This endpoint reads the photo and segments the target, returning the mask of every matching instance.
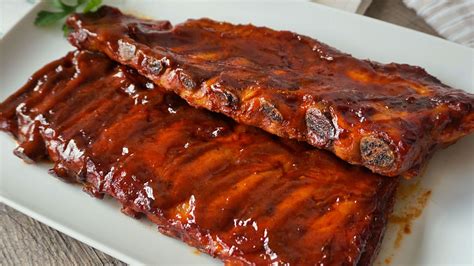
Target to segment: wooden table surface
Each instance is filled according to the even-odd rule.
[[[1,203],[0,204],[0,265],[29,265],[33,264],[42,265],[90,265],[105,264],[122,265],[124,263],[106,254],[76,240],[45,225]],[[373,0],[373,2],[364,15],[437,36],[438,34],[411,10],[405,7],[401,0]]]

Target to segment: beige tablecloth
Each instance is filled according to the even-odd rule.
[[[467,46],[474,47],[474,0],[403,0],[406,5],[416,11],[419,16],[423,17],[425,21],[435,29],[439,34],[448,39]]]

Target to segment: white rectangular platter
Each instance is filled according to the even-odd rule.
[[[407,63],[421,66],[449,85],[474,93],[474,50],[437,38],[368,18],[301,1],[275,2],[262,1],[256,2],[164,1],[113,1],[114,5],[120,7],[123,11],[178,23],[190,18],[206,17],[236,23],[248,23],[284,30],[290,30],[313,37],[360,58],[368,58],[385,63],[392,62]],[[119,259],[132,264],[191,265],[216,265],[220,262],[205,255],[196,255],[193,249],[178,241],[161,235],[151,223],[132,219],[122,214],[118,205],[111,198],[101,201],[90,197],[77,186],[65,183],[47,174],[48,165],[27,165],[11,153],[15,145],[11,137],[2,133],[0,137],[0,197],[3,202],[77,239],[95,247]],[[393,250],[393,236],[387,236],[376,264],[385,264],[384,259],[390,256],[392,265],[472,265],[474,261],[474,185],[474,136],[468,136],[449,148],[438,152],[431,161],[427,170],[421,180],[420,187],[433,191],[422,216],[413,222],[411,234],[404,237],[400,248]],[[63,37],[59,25],[48,28],[34,27],[33,20],[41,5],[23,18],[0,42],[0,102],[25,83],[30,75],[45,64],[64,55],[68,51],[73,49]]]

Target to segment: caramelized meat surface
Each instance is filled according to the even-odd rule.
[[[181,98],[158,87],[131,69],[113,62],[105,56],[88,52],[74,52],[61,59],[51,63],[35,73],[24,87],[0,104],[0,128],[11,133],[20,141],[15,153],[28,161],[34,161],[46,156],[55,163],[51,173],[70,181],[83,184],[85,190],[98,198],[108,194],[122,203],[124,212],[133,216],[143,214],[157,224],[161,232],[180,239],[228,263],[267,264],[278,262],[300,265],[369,265],[376,255],[392,205],[398,179],[379,176],[362,167],[351,166],[329,153],[295,141],[281,139],[255,128],[237,124],[232,120],[218,114],[190,107]]]
[[[392,63],[386,65],[370,61],[357,59],[310,38],[286,31],[275,31],[267,28],[218,22],[209,19],[189,20],[174,27],[168,22],[140,19],[125,15],[115,8],[104,7],[94,14],[77,14],[70,17],[67,24],[75,30],[68,39],[77,47],[103,52],[116,61],[131,66],[163,88],[176,92],[190,104],[224,114],[242,123],[259,127],[278,136],[305,141],[314,146],[328,150],[349,163],[363,165],[377,173],[389,176],[404,175],[408,177],[416,175],[436,149],[450,144],[474,130],[474,95],[448,87],[419,67]]]

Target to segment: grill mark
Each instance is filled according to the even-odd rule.
[[[266,218],[269,220],[264,220],[260,223],[266,228],[271,229],[279,226],[290,214],[294,214],[296,210],[302,207],[301,203],[308,199],[314,192],[314,187],[310,186],[303,185],[300,187],[295,189],[289,194],[277,205],[275,207],[274,215]]]
[[[316,238],[315,233],[317,231],[319,235],[325,232],[332,233],[336,231],[335,227],[340,227],[343,225],[340,223],[331,223],[331,221],[338,220],[339,217],[346,217],[353,210],[357,208],[357,204],[349,201],[345,201],[332,206],[331,211],[326,212],[325,214],[321,216],[308,226],[308,233],[300,240],[303,242],[308,240],[306,239],[312,239]]]
[[[278,235],[278,239],[282,239],[282,241],[274,242],[273,249],[288,249],[291,248],[283,243],[290,241],[296,244],[291,249],[297,250],[304,247],[297,245],[299,239],[305,235],[308,231],[312,221],[319,218],[329,211],[329,207],[333,204],[335,198],[334,194],[326,195],[319,195],[315,188],[313,192],[310,196],[300,200],[293,208],[291,217],[288,215],[284,215],[274,223],[271,227],[273,232]],[[288,254],[292,252],[284,252]]]
[[[72,77],[72,75],[68,75],[68,81],[63,84],[59,84],[55,86],[48,97],[46,97],[34,107],[36,113],[46,114],[45,117],[48,117],[50,114],[46,111],[53,110],[56,112],[60,112],[61,110],[62,102],[66,100],[66,101],[70,98],[74,97],[74,93],[75,93],[78,86],[85,82],[88,83],[93,83],[95,80],[84,81],[81,76],[77,77]]]
[[[71,114],[78,113],[87,105],[88,98],[84,96],[90,93],[94,89],[87,84],[87,83],[76,86],[66,86],[66,88],[70,88],[72,91],[66,91],[57,96],[55,104],[47,115],[48,121],[50,124],[55,126],[55,128],[59,128],[64,122],[71,118]]]
[[[281,178],[273,178],[270,182],[269,180],[268,186],[260,186],[256,188],[253,194],[247,199],[247,203],[236,215],[237,218],[244,219],[258,217],[265,215],[269,216],[273,214],[276,205],[277,205],[286,198],[288,194],[292,192],[294,184],[285,181],[283,174]],[[264,191],[273,191],[270,195]]]
[[[65,139],[75,138],[87,135],[87,138],[93,140],[98,133],[96,128],[105,128],[112,122],[117,120],[121,111],[124,112],[131,107],[130,103],[127,103],[127,99],[123,99],[115,94],[109,99],[97,103],[95,108],[91,107],[90,112],[85,112],[80,116],[70,122],[69,125],[65,124],[61,133],[59,134]],[[83,141],[88,141],[83,138],[82,137]],[[87,145],[87,142],[83,144]]]
[[[89,151],[88,147],[93,144],[98,133],[97,128],[101,127],[105,128],[109,124],[115,120],[117,120],[120,113],[115,110],[120,108],[123,101],[117,102],[111,99],[114,104],[112,110],[109,109],[110,105],[103,105],[90,114],[79,118],[74,125],[62,132],[60,138],[74,141],[76,147],[78,152],[87,152]],[[68,168],[73,172],[81,176],[86,174],[84,171],[86,167],[88,156],[83,156],[84,158],[78,161],[75,157],[67,157],[62,160],[62,166]],[[64,149],[67,149],[67,146],[57,146],[58,152],[64,152]],[[50,147],[51,150],[54,147]]]
[[[194,189],[196,182],[203,182],[203,181],[219,174],[219,172],[225,170],[229,165],[232,160],[232,157],[237,150],[225,148],[221,149],[213,147],[200,154],[189,161],[183,164],[177,169],[175,169],[174,173],[166,172],[163,175],[165,179],[173,180],[173,196],[177,199],[176,202],[182,202]]]
[[[121,172],[118,170],[114,172],[110,169],[126,169],[126,165],[136,157],[133,153],[134,150],[138,151],[146,149],[135,148],[140,145],[143,138],[143,133],[155,130],[157,123],[150,121],[148,117],[159,114],[148,105],[134,105],[129,112],[127,107],[120,110],[126,113],[119,113],[118,116],[114,116],[109,121],[108,126],[103,126],[104,130],[97,135],[96,140],[90,143],[89,153],[93,155],[95,171],[102,171],[106,175],[111,175],[112,178],[105,180],[96,186],[99,191],[104,191],[118,195],[125,193],[120,184],[131,177],[127,176],[117,178],[116,174]],[[143,167],[134,171],[143,175],[149,172],[147,168]],[[137,180],[133,180],[134,186],[130,187],[130,192],[140,184]],[[125,212],[133,212],[133,208],[124,207]],[[150,95],[155,92],[144,92],[140,91],[139,94],[143,93]],[[128,153],[124,153],[123,147],[128,147]],[[133,101],[131,97],[126,97],[127,101]],[[128,199],[122,197],[121,200],[125,201]],[[92,178],[96,178],[92,172]],[[131,124],[135,127],[127,126]],[[147,114],[147,110],[151,112]],[[103,180],[103,177],[98,178]]]
[[[91,91],[99,91],[102,93],[98,94],[89,93],[85,95],[82,101],[75,105],[70,105],[62,111],[70,114],[65,120],[58,124],[56,132],[60,133],[67,130],[70,127],[75,125],[81,118],[94,111],[98,107],[104,104],[111,104],[108,97],[111,97],[115,91],[115,88],[112,86],[105,86],[105,84],[94,84],[93,86],[89,85],[84,92]],[[106,87],[102,91],[102,86]],[[84,103],[84,105],[81,104]]]
[[[111,139],[113,144],[117,143],[117,147],[122,147],[126,143],[129,153],[140,152],[139,156],[147,157],[147,154],[152,153],[160,164],[149,165],[150,167],[155,168],[160,165],[165,165],[164,161],[168,147],[174,145],[174,140],[179,141],[180,137],[179,133],[187,134],[184,132],[179,132],[178,129],[183,126],[183,122],[179,122],[174,124],[164,123],[150,123],[147,119],[148,116],[141,110],[136,112],[132,117],[122,119],[119,124],[114,125],[112,129],[108,130],[107,134],[101,137],[103,143],[97,143],[98,147],[105,146],[109,142],[108,139]],[[133,129],[122,128],[120,124],[128,124],[132,123],[139,126]],[[101,150],[100,151],[96,151],[93,153],[102,153],[107,151]],[[125,161],[121,164],[133,163],[134,162]],[[155,173],[153,174],[161,175],[161,173]],[[169,159],[173,162],[173,157]],[[125,130],[126,134],[123,134]]]
[[[122,149],[123,145],[132,138],[132,136],[136,135],[145,128],[149,124],[146,120],[146,115],[143,111],[142,113],[139,108],[135,108],[128,113],[118,119],[108,127],[101,131],[95,140],[90,147],[91,151],[93,155],[103,154],[102,158],[108,154],[111,153],[115,155],[118,150],[118,148]],[[133,123],[134,127],[127,126]]]
[[[147,115],[139,115],[145,113],[141,109],[134,117],[139,120],[129,121],[130,122],[141,124],[138,130],[133,130],[127,133],[127,138],[122,141],[113,140],[112,143],[117,143],[116,147],[121,148],[125,143],[131,155],[130,156],[121,154],[114,165],[116,169],[130,170],[137,169],[134,173],[133,182],[135,185],[146,180],[152,180],[156,173],[145,170],[148,169],[153,169],[160,165],[160,157],[154,157],[157,161],[150,162],[152,165],[147,164],[145,153],[135,154],[134,152],[154,149],[151,142],[155,143],[159,136],[163,134],[163,131],[171,132],[177,129],[173,126],[182,126],[182,122],[175,123],[175,125],[171,124],[164,119],[159,119],[160,122],[150,123],[148,120]],[[116,183],[111,191],[116,194],[128,194],[122,191],[124,188],[119,184],[132,177],[127,176],[120,176],[120,171],[117,172],[108,183]],[[159,207],[161,203],[165,201],[160,195],[156,194],[156,198],[155,202],[157,206],[148,206],[156,208]],[[112,129],[110,135],[116,136]],[[156,113],[156,118],[158,118],[160,114]],[[149,186],[154,186],[154,184],[150,182]],[[156,189],[153,191],[158,191],[161,189]],[[111,158],[118,157],[116,156],[111,156]],[[128,199],[133,201],[134,199]],[[113,149],[120,150],[115,148]]]
[[[204,182],[201,182],[197,188],[195,189],[199,192],[196,196],[204,201],[208,202],[215,198],[216,192],[222,191],[229,188],[233,184],[237,181],[250,175],[256,170],[247,168],[246,169],[246,165],[240,165],[242,166],[235,169],[230,167],[220,172],[220,174],[215,176]],[[198,207],[197,211],[198,213],[202,211],[202,214],[197,215],[197,217],[204,216],[208,213],[207,208],[199,209]],[[268,170],[263,168],[261,169],[255,169],[262,172]]]
[[[194,144],[194,148],[178,156],[169,164],[164,167],[163,171],[163,175],[174,171],[173,168],[179,168],[178,166],[186,163],[194,158],[198,157],[202,154],[210,150],[215,148],[215,145],[212,143],[207,143],[203,142],[198,144]]]
[[[175,171],[180,164],[180,166],[190,164],[202,157],[202,154],[212,150],[215,146],[204,143],[204,145],[199,146],[193,145],[195,149],[188,150],[188,152],[180,156],[179,155],[174,158],[170,158],[171,164],[164,167],[164,170],[153,174],[163,177],[160,181],[166,188],[157,187],[155,191],[161,192],[154,196],[158,198],[155,202],[155,208],[165,209],[182,201],[182,200],[190,195],[185,191],[179,190],[179,193],[175,191],[179,186],[173,183],[181,179],[169,173],[166,173],[166,169],[170,169],[170,171]],[[133,159],[129,156],[124,162],[120,163],[120,167],[126,168],[134,167],[136,161],[136,157]],[[165,132],[171,133],[173,130],[177,130],[180,127],[184,126],[185,122],[182,121],[171,126],[167,126]],[[129,145],[133,149],[140,150],[142,146],[143,148],[151,148],[148,142],[144,142],[135,148],[134,149],[133,144]],[[169,192],[173,186],[174,188],[174,194],[179,194],[179,195],[170,198]],[[186,182],[182,187],[186,189],[191,184]],[[164,132],[158,131],[158,138]],[[154,143],[160,143],[153,139]],[[175,168],[172,164],[176,164]],[[186,173],[190,171],[182,171]],[[169,178],[165,178],[166,176],[170,176]],[[173,128],[174,125],[177,128]]]
[[[215,193],[213,198],[207,200],[208,203],[206,207],[207,209],[216,210],[220,210],[222,211],[211,213],[209,215],[205,215],[206,217],[202,223],[205,226],[214,230],[219,230],[225,227],[232,219],[234,213],[245,203],[245,199],[253,192],[255,188],[263,183],[267,182],[272,178],[279,178],[279,170],[269,170],[267,171],[257,172],[248,176],[235,181],[231,186],[221,190],[217,193]],[[210,220],[213,223],[209,223]]]

